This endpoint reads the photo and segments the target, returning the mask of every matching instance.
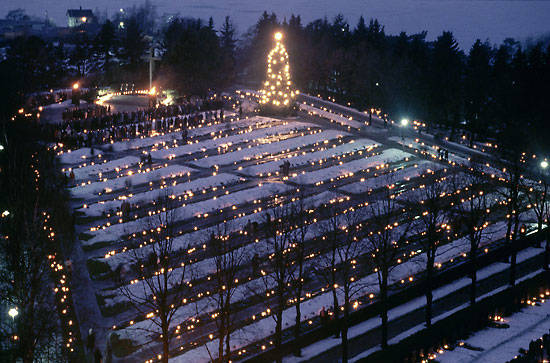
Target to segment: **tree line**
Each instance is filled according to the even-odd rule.
[[[427,41],[427,33],[389,35],[375,18],[367,22],[362,16],[356,25],[350,25],[341,14],[330,21],[325,17],[303,25],[299,15],[282,21],[274,14],[263,13],[257,22],[239,39],[232,21],[228,16],[221,25],[199,19],[175,17],[165,24],[155,24],[154,7],[146,4],[130,12],[123,20],[120,14],[105,20],[97,34],[76,33],[70,38],[56,42],[46,42],[37,38],[16,39],[9,46],[2,73],[22,90],[46,89],[67,84],[67,78],[86,78],[90,86],[119,85],[124,82],[148,87],[148,56],[153,47],[160,56],[154,75],[156,82],[166,88],[174,88],[185,94],[205,94],[210,90],[219,90],[238,84],[258,85],[265,79],[267,54],[273,45],[273,32],[283,30],[290,59],[292,77],[298,88],[307,92],[333,98],[342,103],[349,103],[360,110],[379,109],[394,119],[418,119],[433,127],[440,127],[452,138],[459,136],[459,130],[466,132],[470,143],[491,139],[506,145],[510,135],[523,146],[524,151],[546,152],[544,141],[550,136],[545,125],[550,110],[545,98],[545,87],[550,79],[550,48],[542,42],[525,46],[512,39],[506,39],[500,46],[478,40],[466,51],[462,50],[451,32],[444,32],[432,41]],[[6,90],[5,95],[13,98],[14,93]]]

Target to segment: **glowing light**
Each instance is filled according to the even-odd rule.
[[[84,24],[87,20],[87,18],[86,17],[82,17],[81,19]]]
[[[75,90],[79,89],[79,83],[77,82],[73,84],[73,89]]]
[[[285,47],[281,42],[283,35],[280,31],[273,35],[276,42],[275,46],[268,55],[267,60],[267,69],[266,80],[263,84],[263,88],[260,92],[260,103],[266,105],[271,105],[277,107],[287,107],[291,105],[291,101],[298,93],[293,90],[290,74],[290,67],[288,62],[289,58]]]
[[[8,315],[13,319],[15,319],[15,318],[19,313],[17,309],[18,308],[12,308],[8,311]]]
[[[409,120],[405,118],[401,120],[401,125],[402,127],[406,127],[408,125],[409,121]]]
[[[549,164],[548,161],[544,160],[540,163],[541,168],[544,169],[548,168]]]
[[[156,87],[152,87],[149,92],[149,95],[153,96],[156,95],[157,91],[156,92]]]

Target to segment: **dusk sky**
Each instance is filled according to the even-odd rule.
[[[470,1],[458,0],[439,1],[411,0],[392,0],[388,1],[372,0],[282,0],[278,1],[224,0],[155,0],[159,15],[166,13],[178,13],[182,16],[190,16],[206,18],[212,16],[216,24],[220,24],[226,15],[231,16],[236,24],[240,33],[244,33],[258,18],[264,10],[276,12],[281,18],[293,13],[301,15],[304,23],[325,16],[331,19],[340,11],[353,26],[361,14],[366,18],[378,18],[390,35],[404,31],[411,33],[428,30],[428,39],[433,39],[444,30],[452,30],[463,48],[469,48],[476,38],[488,39],[493,43],[499,43],[508,36],[521,40],[550,33],[550,1],[494,1],[474,0]],[[47,13],[59,26],[66,23],[65,13],[68,8],[84,7],[107,12],[109,16],[120,9],[143,3],[142,0],[15,0],[1,0],[0,5],[0,16],[4,16],[9,10],[21,7],[25,8],[29,14],[43,17]]]

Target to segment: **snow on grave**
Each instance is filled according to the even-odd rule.
[[[313,184],[324,181],[341,177],[351,176],[357,172],[385,164],[399,161],[404,159],[414,157],[410,154],[397,149],[392,149],[383,150],[381,154],[356,160],[340,165],[333,166],[325,169],[322,169],[298,175],[295,181],[300,184]]]
[[[320,116],[328,119],[344,126],[347,126],[348,128],[361,129],[365,124],[343,116],[327,111],[305,104],[300,104],[300,109]]]
[[[205,151],[210,149],[214,149],[244,142],[250,142],[256,140],[260,140],[266,137],[278,134],[288,133],[292,131],[305,130],[315,125],[307,123],[297,122],[290,124],[275,126],[270,128],[260,129],[249,132],[245,132],[234,135],[210,139],[199,142],[171,148],[152,151],[151,156],[157,159],[169,159],[180,156],[192,154],[201,151]]]
[[[161,144],[173,142],[175,140],[181,140],[181,131],[176,132],[169,132],[162,135],[132,139],[133,140],[116,142],[107,145],[102,148],[106,149],[110,149],[112,144],[113,151],[119,152],[134,149],[138,149]],[[211,134],[215,134],[221,131],[234,128],[253,127],[258,127],[274,121],[264,117],[254,117],[249,119],[241,120],[229,123],[222,123],[210,126],[197,127],[189,129],[188,137],[194,137]]]
[[[264,175],[278,171],[282,160],[288,160],[292,166],[298,166],[316,162],[346,154],[351,152],[355,152],[380,146],[377,142],[367,139],[359,139],[348,143],[312,153],[308,153],[305,151],[298,151],[296,156],[288,158],[288,157],[281,158],[280,160],[269,162],[262,164],[248,167],[243,169],[242,172],[249,175]]]
[[[193,162],[194,165],[202,167],[211,167],[215,165],[226,165],[245,160],[252,160],[260,157],[264,155],[272,155],[287,150],[302,147],[327,140],[331,140],[350,135],[340,131],[332,130],[328,130],[312,134],[306,135],[261,145],[207,158],[203,158]]]
[[[404,181],[408,181],[411,179],[419,177],[428,172],[431,172],[439,170],[443,168],[440,164],[424,160],[420,160],[418,163],[405,165],[405,167],[396,171],[392,172],[391,180],[395,182]],[[361,179],[361,181],[344,186],[338,189],[349,193],[358,194],[374,190],[387,185],[388,179],[388,175],[382,175],[377,177]]]
[[[396,284],[423,270],[424,269],[426,257],[424,252],[394,267],[390,276],[390,284]],[[318,295],[313,298],[302,303],[302,319],[305,320],[316,315],[322,306],[330,306],[332,303],[332,293],[329,291]],[[245,332],[254,330],[259,333],[252,336],[247,336],[238,347],[247,345],[252,342],[263,338],[269,336],[272,332],[267,333],[266,321],[273,322],[272,319],[266,318],[249,325],[242,329],[241,332]],[[360,288],[354,298],[371,293],[378,294],[378,277],[375,273],[366,276],[358,280],[357,284]],[[394,319],[405,314],[415,309],[410,310],[411,304],[419,307],[423,305],[423,297],[413,301],[409,304],[405,304],[391,310],[389,315],[390,319]],[[284,322],[283,327],[292,326],[295,320],[295,309],[291,307],[284,311],[283,318]],[[361,324],[363,329],[369,327],[365,331],[375,328],[379,325],[379,321],[376,317]],[[523,261],[535,255],[527,251],[522,251],[518,257],[518,261]],[[343,292],[338,290],[339,305],[343,303]],[[459,252],[455,251],[455,257],[457,257]],[[540,250],[535,252],[539,254]]]
[[[147,172],[139,172],[105,181],[98,182],[77,186],[69,190],[74,198],[90,199],[97,195],[101,192],[108,193],[117,190],[122,189],[130,183],[130,185],[138,185],[170,177],[182,176],[195,171],[194,169],[179,165],[168,165],[170,166],[160,168]]]
[[[68,150],[58,155],[59,160],[63,164],[75,164],[85,160],[88,158],[92,157],[90,148],[82,148],[75,150]]]
[[[173,218],[173,222],[178,222],[192,217],[201,215],[205,216],[209,213],[217,211],[226,208],[250,202],[288,191],[292,187],[279,183],[266,183],[259,186],[224,195],[218,198],[206,200],[195,203],[187,204],[174,210]],[[125,223],[116,224],[104,229],[89,232],[95,236],[87,241],[82,241],[83,244],[89,246],[99,242],[110,241],[118,241],[125,235],[139,232],[145,229],[150,229],[149,225],[151,221],[151,217],[145,217]]]
[[[121,203],[125,200],[131,203],[147,202],[151,202],[165,195],[173,195],[178,196],[190,193],[197,193],[204,189],[222,185],[228,186],[237,183],[241,178],[231,174],[224,173],[193,180],[189,182],[180,183],[158,191],[158,189],[121,197],[120,196],[113,200],[103,201],[88,205],[86,208],[80,208],[79,211],[84,213],[89,216],[101,216],[104,211],[116,210],[120,207]]]
[[[128,168],[129,166],[138,164],[141,160],[137,157],[133,156],[127,156],[122,158],[113,160],[108,162],[98,163],[75,169],[73,169],[75,176],[75,180],[85,179],[97,174],[102,173],[106,173],[117,169],[121,169]]]
[[[191,248],[200,246],[210,238],[211,233],[217,233],[219,224],[211,227],[202,229],[176,237],[172,243],[172,248],[175,253],[184,248]],[[267,213],[273,214],[273,208],[269,208],[253,214],[232,220],[226,226],[226,233],[232,233],[241,230],[249,223],[262,223],[265,219]],[[314,208],[325,203],[337,200],[343,196],[332,192],[326,191],[304,199],[303,203],[306,208]],[[105,256],[101,261],[108,263],[112,270],[115,270],[119,265],[131,262],[132,257],[128,251]],[[145,255],[149,253],[152,246],[148,245],[141,248],[140,254]]]

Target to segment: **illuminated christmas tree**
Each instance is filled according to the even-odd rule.
[[[284,113],[291,110],[294,105],[295,96],[299,93],[293,87],[291,80],[288,54],[285,47],[281,41],[283,36],[281,32],[277,32],[274,37],[276,42],[275,46],[268,55],[267,64],[267,75],[261,91],[261,99],[260,101],[263,112],[269,112]]]

